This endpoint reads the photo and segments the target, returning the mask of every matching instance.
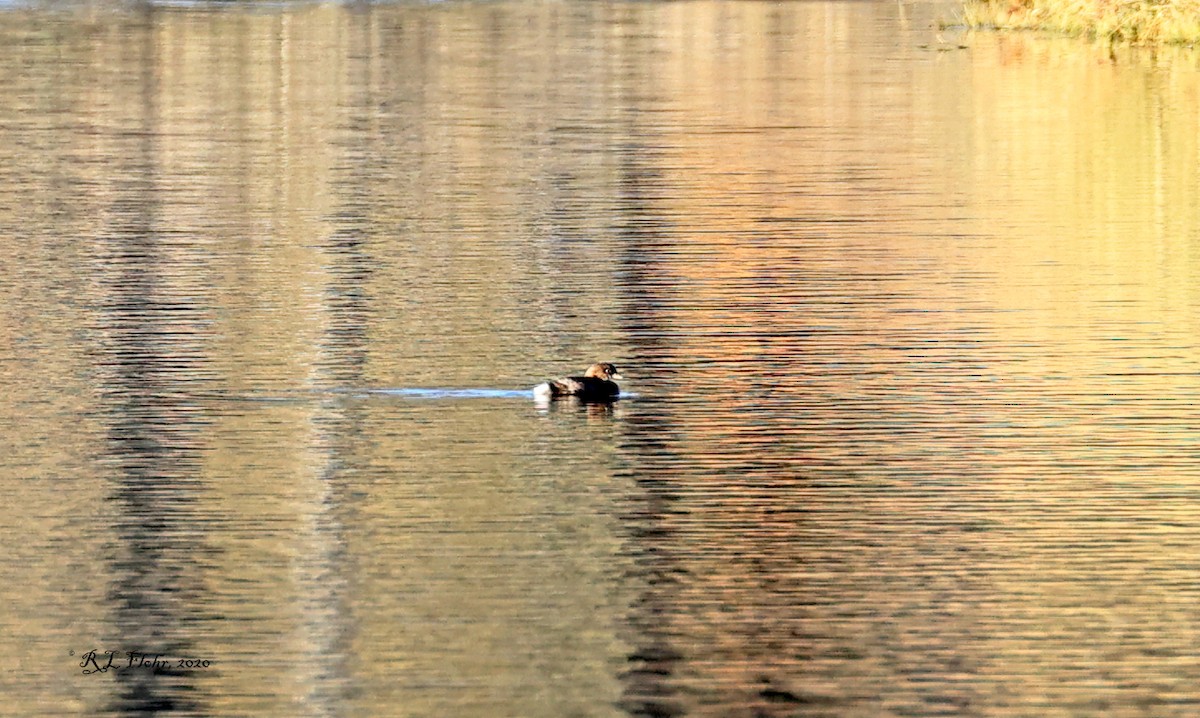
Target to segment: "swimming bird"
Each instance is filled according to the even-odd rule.
[[[573,396],[585,402],[608,402],[617,399],[619,394],[619,386],[611,380],[622,378],[616,366],[610,363],[597,363],[590,366],[583,376],[567,377],[551,380],[534,387],[533,392],[536,399],[545,400],[561,397]]]

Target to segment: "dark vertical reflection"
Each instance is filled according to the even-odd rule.
[[[204,258],[184,235],[161,223],[164,210],[159,184],[156,50],[150,30],[153,11],[148,9],[125,30],[138,41],[130,44],[128,64],[140,70],[121,91],[131,96],[128,112],[107,140],[113,142],[112,195],[104,210],[107,217],[96,240],[98,358],[102,420],[108,427],[103,459],[111,468],[113,513],[120,517],[112,530],[107,601],[115,621],[112,633],[99,648],[165,659],[165,667],[128,666],[129,657],[121,655],[108,711],[131,715],[185,711],[203,713],[204,705],[190,670],[178,668],[178,659],[215,659],[195,654],[193,640],[204,617],[205,526],[197,511],[204,449],[201,435],[207,419],[196,395],[208,383],[207,328],[208,301],[203,292]]]
[[[763,356],[767,332],[780,329],[767,312],[786,301],[772,302],[770,285],[783,286],[779,273],[796,270],[795,264],[781,264],[757,278],[765,297],[732,292],[718,304],[697,291],[705,272],[684,265],[702,259],[705,226],[696,218],[679,214],[672,202],[684,156],[671,125],[670,102],[630,77],[625,84],[639,90],[628,98],[622,143],[613,149],[619,155],[619,218],[613,231],[620,248],[622,302],[620,320],[629,340],[632,372],[639,376],[640,397],[622,425],[623,473],[635,487],[623,518],[627,553],[636,568],[632,578],[642,588],[627,617],[633,649],[628,653],[619,707],[632,716],[729,715],[780,716],[827,712],[839,698],[799,689],[807,631],[814,631],[800,602],[809,599],[795,582],[805,558],[796,497],[803,486],[802,463],[786,436],[800,422],[794,409],[747,397],[737,390],[743,382],[751,396],[770,391],[788,376],[772,377],[773,365],[796,366],[795,348],[780,349],[777,357]],[[743,338],[718,315],[743,306],[759,335]],[[738,266],[736,255],[710,259],[714,268]],[[804,331],[779,332],[800,341]],[[731,205],[744,198],[720,197]]]
[[[336,209],[327,219],[331,230],[323,249],[327,259],[328,281],[323,292],[327,316],[322,355],[323,379],[351,387],[361,381],[367,364],[369,301],[366,286],[372,274],[372,266],[378,262],[370,254],[374,210],[378,211],[375,198],[376,187],[385,181],[385,173],[379,171],[380,152],[374,93],[372,31],[372,14],[370,6],[354,8],[351,24],[359,39],[349,60],[349,72],[355,76],[348,84],[352,93],[343,126],[339,128],[337,144],[339,159],[331,183],[336,199]]]
[[[678,500],[673,489],[670,439],[674,421],[662,405],[649,400],[625,422],[626,432],[622,448],[630,454],[626,472],[639,491],[629,497],[629,508],[622,518],[627,532],[627,551],[636,569],[635,582],[645,587],[628,614],[633,649],[627,656],[628,669],[621,675],[624,688],[619,706],[633,716],[667,717],[681,715],[686,711],[673,683],[682,658],[673,638],[673,587],[682,569],[672,550],[671,529],[663,518],[674,511]],[[621,313],[622,324],[631,337],[631,367],[644,377],[655,375],[661,380],[670,369],[662,359],[669,332],[661,317],[661,298],[656,295],[661,267],[653,259],[666,249],[669,220],[656,211],[646,193],[657,181],[656,162],[661,162],[649,137],[654,131],[642,122],[638,110],[631,108],[625,121],[625,137],[630,138],[619,148],[618,193],[620,202],[616,233],[623,249],[620,256],[625,269],[622,288],[626,297]],[[657,471],[644,464],[648,457],[657,464]]]

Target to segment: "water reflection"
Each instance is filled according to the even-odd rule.
[[[935,7],[889,3],[697,4],[471,4],[99,9],[55,7],[0,14],[0,158],[11,171],[0,182],[0,322],[7,509],[3,510],[5,633],[26,648],[0,688],[20,714],[363,715],[1186,715],[1195,694],[1197,497],[1192,412],[1200,393],[1195,330],[1198,136],[1194,62],[1028,38],[970,36],[971,52],[926,53]],[[533,383],[598,359],[622,365],[628,397],[612,405],[533,404]],[[90,648],[213,660],[212,669],[79,675],[79,653]]]
[[[161,231],[169,221],[162,199],[157,154],[158,95],[151,58],[142,58],[142,71],[131,97],[138,99],[111,138],[113,185],[101,211],[105,218],[95,237],[94,285],[97,383],[106,441],[98,459],[105,467],[114,524],[105,527],[108,548],[101,573],[110,577],[104,604],[110,615],[111,629],[92,638],[104,652],[119,651],[112,674],[113,690],[103,710],[121,714],[169,712],[204,712],[204,695],[198,691],[192,673],[177,666],[178,657],[195,658],[195,638],[209,619],[210,598],[201,577],[211,557],[205,538],[206,525],[196,506],[203,501],[204,408],[194,399],[197,389],[212,382],[208,341],[212,298],[202,284],[208,270],[207,253],[184,238]],[[111,659],[90,664],[108,672]]]

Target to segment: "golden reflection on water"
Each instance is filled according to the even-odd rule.
[[[1199,83],[1191,55],[1120,54],[1031,37],[967,36],[970,51],[929,52],[932,6],[863,3],[699,4],[498,4],[19,10],[1,14],[0,183],[0,313],[4,505],[3,622],[20,669],[0,676],[5,703],[24,716],[87,713],[463,715],[1184,715],[1196,702],[1196,348]],[[422,399],[362,391],[396,387],[520,388],[602,357],[621,364],[637,397],[608,411],[504,399]],[[80,676],[78,655],[94,647],[213,659],[211,671]]]

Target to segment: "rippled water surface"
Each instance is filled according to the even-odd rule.
[[[697,3],[524,2],[407,4],[11,4],[0,9],[0,518],[1,713],[6,715],[377,716],[1117,716],[1200,716],[1200,72],[1195,54],[1099,49],[1078,42],[933,30],[952,6],[889,2]],[[535,405],[529,387],[603,359],[620,365],[630,397],[611,406]]]

